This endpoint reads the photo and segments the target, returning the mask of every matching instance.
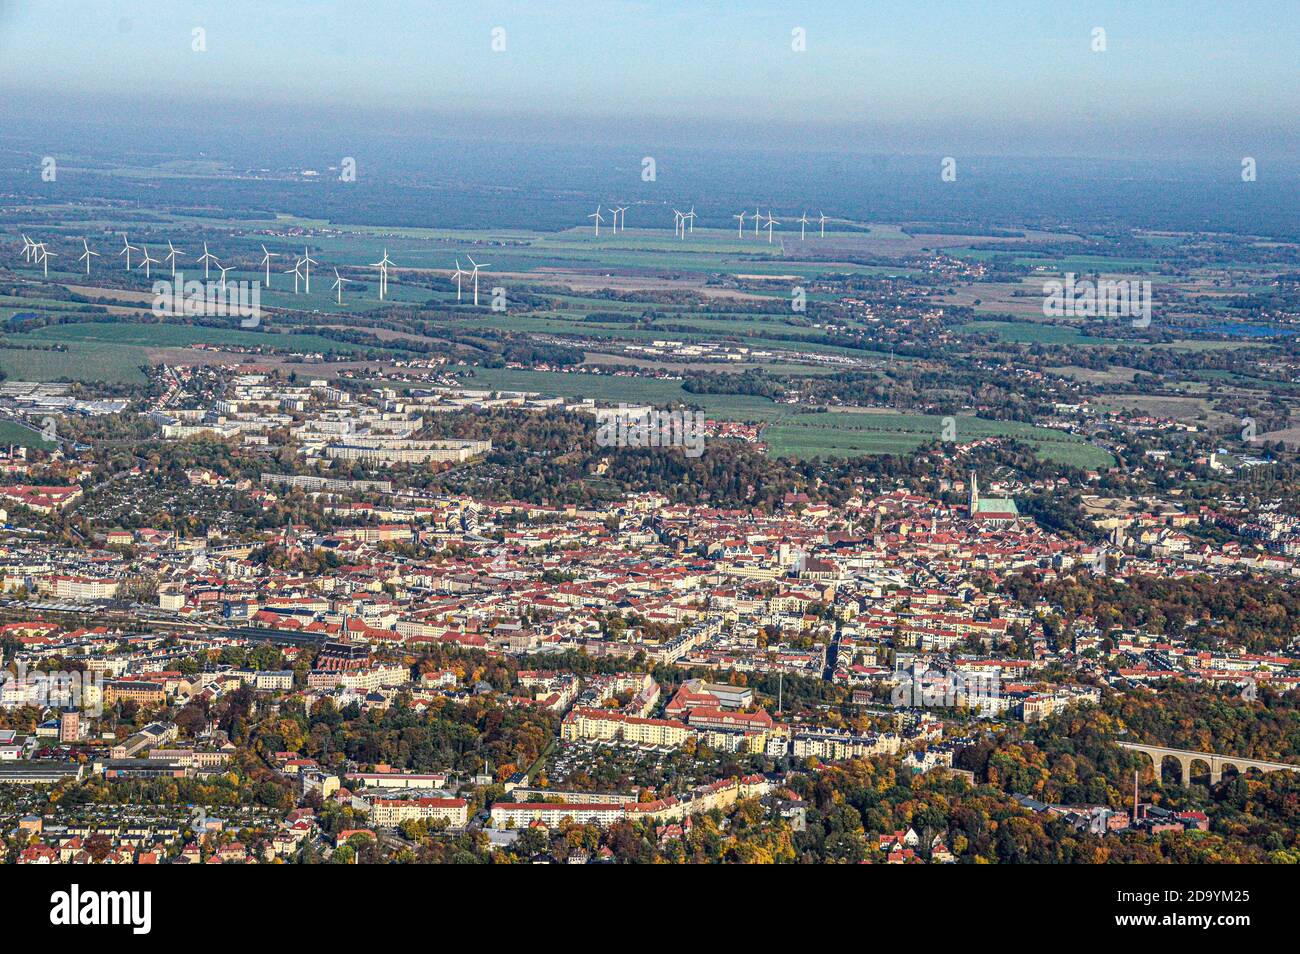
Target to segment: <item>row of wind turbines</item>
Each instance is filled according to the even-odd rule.
[[[693,233],[696,214],[693,204],[686,213],[672,208],[674,219],[674,235],[684,240],[688,232]],[[769,209],[765,222],[760,208],[756,207],[752,217],[755,237],[759,236],[761,228],[767,228],[769,244],[773,243],[773,229],[781,223],[776,220]],[[806,210],[796,222],[800,225],[800,241],[805,240],[807,227],[811,224],[817,224],[819,228],[819,236],[825,238],[825,225],[829,218],[821,211],[817,219],[809,219]],[[620,229],[620,222],[625,231],[625,215],[626,207],[611,207],[607,210],[612,213],[612,230],[616,235]],[[586,217],[593,220],[595,237],[599,238],[601,225],[607,221],[602,214],[602,206],[598,205],[596,211]],[[738,238],[744,238],[744,224],[749,212],[742,210],[739,214],[732,216],[738,223]]]
[[[757,206],[752,217],[754,225],[754,236],[758,238],[760,227],[768,229],[768,242],[773,243],[773,228],[781,223],[774,219],[770,209],[766,217],[766,225],[762,224],[763,215]],[[829,219],[823,212],[819,212],[819,217],[815,220],[809,219],[805,210],[799,219],[795,220],[800,226],[800,240],[805,241],[807,226],[815,222],[819,227],[819,236],[824,238],[825,232],[825,224]],[[739,214],[731,216],[738,222],[738,237],[743,238],[744,234],[744,222],[748,213],[742,210]]]
[[[616,235],[620,230],[620,222],[625,231],[625,217],[626,207],[611,207],[607,210],[612,214],[612,232]],[[593,214],[586,216],[593,220],[596,238],[600,233],[600,226],[606,221],[602,215],[602,208],[599,204]]]
[[[131,256],[133,252],[142,253],[137,265],[137,270],[144,270],[146,279],[151,277],[151,266],[167,262],[170,266],[172,279],[176,274],[176,258],[184,253],[174,247],[169,239],[167,243],[169,251],[161,260],[152,257],[146,244],[135,246],[130,243],[127,236],[123,233],[123,248],[117,253],[119,257],[125,257],[125,271],[131,271]],[[48,279],[48,259],[59,254],[49,250],[46,242],[36,242],[23,233],[22,238],[23,245],[22,254],[25,260],[42,266],[44,275]],[[235,266],[222,266],[216,256],[211,255],[205,241],[204,254],[195,261],[204,265],[205,280],[210,277],[210,267],[214,262],[221,273],[221,283],[224,290],[226,274]],[[77,260],[84,263],[87,276],[91,275],[91,257],[100,257],[100,253],[91,250],[86,239],[82,237],[83,253]]]
[[[132,253],[139,253],[137,270],[143,270],[147,279],[151,277],[151,267],[168,263],[171,276],[175,280],[177,256],[186,254],[167,241],[168,252],[161,260],[151,256],[147,244],[132,245],[127,234],[123,233],[123,246],[116,256],[123,258],[126,272],[132,271]],[[489,267],[489,263],[478,263],[467,256],[472,269],[466,272],[457,258],[451,278],[456,285],[458,303],[463,300],[464,283],[472,283],[474,305],[479,306],[479,272]],[[294,275],[294,294],[311,292],[311,265],[320,265],[304,246],[303,254],[296,258],[293,266],[282,273]],[[35,241],[23,233],[23,259],[42,268],[44,277],[48,278],[49,259],[57,256],[44,241]],[[606,220],[601,205],[589,216],[593,221],[596,237],[600,236],[600,226],[609,221],[614,235],[625,228],[625,206],[609,206],[610,219]],[[236,266],[225,266],[211,253],[205,240],[202,254],[195,261],[204,267],[204,280],[208,282],[213,266],[220,272],[219,285],[225,291],[227,274]],[[674,208],[674,234],[684,240],[688,232],[693,233],[696,214],[693,204],[686,213]],[[759,237],[761,228],[766,228],[769,245],[774,242],[774,228],[780,224],[769,210],[765,218],[757,206],[752,216],[754,237]],[[389,269],[395,266],[385,247],[381,260],[368,266],[379,269],[379,301],[385,300],[388,294]],[[805,239],[807,227],[815,223],[824,239],[827,217],[823,211],[815,221],[804,212],[798,220],[801,241]],[[263,243],[263,256],[258,265],[265,273],[265,288],[271,288],[271,260],[282,253],[271,253]],[[356,280],[342,277],[336,266],[333,270],[335,280],[331,287],[339,304],[343,304],[343,286]],[[91,249],[86,239],[82,238],[83,252],[76,261],[84,263],[87,277],[91,274],[91,259],[101,255]],[[738,238],[744,238],[747,212],[743,210],[732,217],[738,221]]]
[[[170,268],[171,279],[175,279],[177,257],[186,254],[167,240],[168,252],[161,260],[152,257],[146,244],[135,247],[123,233],[123,247],[116,255],[123,258],[126,272],[132,271],[132,253],[142,253],[137,260],[136,270],[144,270],[146,279],[151,278],[151,267],[166,262]],[[463,283],[472,282],[474,306],[479,305],[479,271],[488,268],[490,263],[478,263],[467,255],[472,270],[463,269],[458,258],[451,278],[456,283],[458,303],[463,299]],[[310,294],[311,266],[321,262],[311,257],[308,248],[304,247],[303,254],[295,257],[294,266],[282,273],[294,275],[294,294]],[[59,253],[52,252],[44,241],[37,242],[22,233],[24,260],[42,267],[44,277],[48,279],[48,260]],[[220,272],[219,285],[224,292],[226,285],[226,275],[237,266],[223,266],[217,257],[211,253],[206,240],[203,244],[203,254],[194,260],[204,268],[204,281],[209,281],[214,267]],[[384,301],[388,293],[389,269],[395,266],[385,247],[381,260],[370,265],[380,270],[379,300]],[[257,264],[264,272],[266,289],[271,287],[271,261],[282,253],[272,253],[262,244],[263,257]],[[344,278],[334,266],[335,281],[331,286],[339,305],[343,304],[343,286],[355,280]],[[91,258],[101,256],[90,248],[86,239],[82,237],[83,253],[77,260],[84,263],[87,277],[91,274]]]

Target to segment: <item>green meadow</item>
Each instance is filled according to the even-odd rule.
[[[101,382],[112,384],[145,384],[148,379],[141,367],[148,363],[145,351],[138,347],[76,342],[67,344],[66,350],[43,350],[0,347],[0,369],[7,379],[37,381],[79,381],[88,383]]]
[[[359,350],[357,346],[311,334],[284,334],[169,323],[164,321],[160,323],[102,322],[48,326],[26,333],[8,336],[8,341],[17,344],[71,344],[149,348],[184,347],[200,344],[289,349],[298,352],[326,352],[349,353]]]
[[[39,434],[13,421],[3,420],[0,424],[0,446],[9,445],[15,445],[33,448],[51,449],[56,442],[45,442]]]
[[[602,402],[663,405],[688,404],[701,407],[709,416],[719,419],[770,423],[763,434],[773,453],[785,457],[844,457],[877,454],[902,454],[940,438],[943,428],[943,416],[895,413],[850,414],[825,412],[802,413],[795,407],[748,395],[692,394],[683,390],[679,381],[523,370],[476,368],[474,375],[459,375],[465,387],[495,390],[533,391],[548,396],[591,398]],[[1030,444],[1044,458],[1084,468],[1110,467],[1114,460],[1106,451],[1060,431],[1017,422],[995,421],[963,416],[957,418],[958,441],[990,436],[1009,436]]]
[[[833,413],[789,415],[775,423],[763,434],[774,454],[793,457],[838,457],[877,454],[906,454],[924,444],[938,440],[943,430],[943,416],[893,413],[851,414]],[[1057,430],[1015,422],[986,420],[978,417],[958,416],[956,420],[958,442],[993,436],[1011,437],[1029,443],[1043,459],[1088,469],[1107,467],[1115,463],[1109,452]]]
[[[1023,344],[1057,344],[1085,346],[1149,348],[1188,351],[1211,351],[1249,347],[1270,348],[1270,344],[1248,339],[1226,340],[1202,339],[1181,339],[1165,342],[1158,342],[1087,335],[1076,327],[1033,322],[973,321],[955,327],[954,331],[965,334],[994,334],[1003,342]]]

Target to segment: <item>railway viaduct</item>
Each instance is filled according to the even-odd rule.
[[[1182,784],[1191,785],[1193,763],[1204,762],[1209,770],[1209,778],[1212,785],[1220,781],[1225,768],[1234,768],[1239,775],[1252,768],[1264,773],[1279,771],[1300,772],[1300,764],[1272,762],[1219,754],[1185,750],[1140,743],[1118,742],[1122,748],[1143,753],[1152,761],[1158,779],[1165,758],[1172,757],[1179,762]]]

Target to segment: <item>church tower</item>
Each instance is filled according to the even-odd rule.
[[[970,480],[969,503],[968,508],[970,517],[974,517],[978,511],[979,499],[979,495],[976,471],[970,470]]]

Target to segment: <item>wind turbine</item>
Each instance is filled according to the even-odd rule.
[[[616,234],[620,229],[620,217],[622,221],[622,230],[625,230],[625,217],[626,207],[616,207],[613,209],[614,215],[614,230]]]
[[[462,270],[458,260],[456,260],[456,268],[452,275],[452,279],[455,281],[457,288],[457,298],[458,304],[461,300],[461,289],[462,279],[468,274]]]
[[[738,220],[738,237],[743,237],[743,229],[746,212],[742,211],[739,215],[734,215],[732,216]]]
[[[35,251],[37,244],[24,234],[22,234],[23,247],[22,254],[25,261],[34,261],[35,257]]]
[[[271,258],[276,256],[269,252],[263,243],[262,247],[264,254],[261,264],[265,267],[265,283],[267,288],[271,288],[270,279],[270,271],[269,267]]]
[[[165,260],[169,261],[170,265],[172,278],[175,279],[176,269],[176,258],[178,254],[183,254],[180,250],[176,250],[170,240],[168,240],[169,253],[165,256]]]
[[[304,292],[310,295],[310,264],[320,264],[315,260],[311,259],[307,247],[304,245],[304,254],[302,261],[304,268]]]
[[[217,266],[221,273],[220,280],[220,287],[224,292],[226,285],[226,275],[228,271],[232,270],[235,266],[223,266],[218,263]]]
[[[780,224],[771,214],[769,210],[766,227],[768,231],[768,237],[770,245],[773,241],[773,226]]]
[[[827,217],[823,212],[819,212],[820,237],[824,237],[824,233],[825,223],[827,221]]]
[[[337,291],[337,304],[342,305],[342,287],[344,283],[349,283],[353,280],[346,279],[339,275],[337,268],[334,267],[335,281],[331,288]]]
[[[760,226],[759,221],[761,218],[761,214],[760,210],[756,205],[756,210],[754,216],[755,227],[754,232],[755,237],[759,237],[759,230]]]
[[[98,257],[99,253],[90,250],[87,241],[83,236],[83,255],[79,257],[79,261],[84,261],[86,265],[86,274],[90,276],[90,258],[93,256]]]
[[[472,278],[474,285],[474,305],[478,306],[478,273],[480,269],[488,267],[489,263],[476,263],[471,257],[467,255],[468,260],[473,267],[470,277]]]
[[[48,261],[49,257],[56,256],[56,253],[51,253],[48,249],[44,242],[35,244],[35,253],[38,257],[37,259],[43,267],[43,276],[48,279]]]
[[[693,205],[692,205],[689,212],[685,214],[683,218],[689,220],[690,230],[693,234],[693,226],[696,215]]]
[[[604,220],[601,214],[601,208],[598,204],[597,210],[593,214],[586,216],[589,218],[593,218],[595,227],[595,235],[598,239],[599,233],[599,226]]]
[[[379,297],[382,302],[387,291],[388,273],[388,268],[393,264],[388,257],[386,247],[383,252],[383,256],[379,262],[372,263],[374,267],[378,267],[381,273]]]
[[[205,282],[209,277],[209,266],[211,262],[217,261],[216,257],[210,254],[208,248],[208,244],[206,241],[203,243],[204,251],[203,255],[199,257],[198,262],[204,265]]]
[[[295,279],[294,294],[299,294],[299,287],[302,276],[301,267],[301,259],[295,261],[294,268],[285,270],[285,274],[293,273]]]
[[[139,249],[129,243],[126,233],[123,233],[124,247],[118,254],[119,256],[126,255],[126,270],[129,271],[131,267],[130,262],[130,253],[133,251],[139,251]]]
[[[150,271],[150,264],[159,264],[159,260],[153,259],[148,252],[147,245],[142,245],[144,257],[138,267],[143,267],[146,272],[146,277],[148,280],[151,276]]]
[[[801,226],[801,241],[805,240],[804,239],[805,230],[806,226],[809,222],[805,211],[798,220]]]
[[[679,211],[673,208],[674,220],[674,230],[675,236],[683,230],[683,223],[684,215]]]

